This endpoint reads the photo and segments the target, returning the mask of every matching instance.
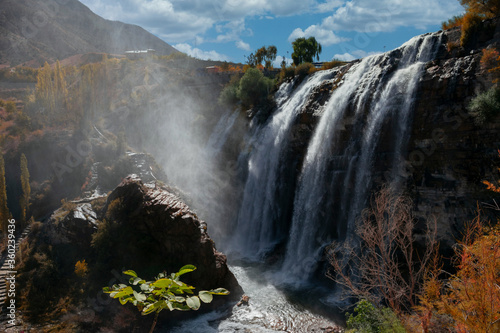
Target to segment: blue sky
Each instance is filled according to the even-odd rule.
[[[139,25],[159,37],[179,50],[197,58],[238,62],[245,62],[245,57],[262,46],[275,45],[279,51],[276,63],[280,62],[283,56],[290,61],[292,50],[291,42],[296,38],[313,36],[324,46],[319,61],[328,61],[334,58],[350,60],[396,48],[415,35],[439,30],[442,21],[463,12],[458,0],[389,0],[385,1],[369,0],[273,0],[216,0],[212,1],[202,0],[80,0],[93,11],[104,18]]]

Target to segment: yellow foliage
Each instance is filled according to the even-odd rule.
[[[497,185],[486,180],[485,181],[484,179],[483,184],[487,185],[487,190],[490,190],[497,193],[500,193],[500,180],[497,180]],[[498,151],[499,156],[500,158],[500,148]],[[498,168],[499,173],[500,172],[500,168]]]
[[[77,276],[82,278],[86,276],[88,272],[88,265],[85,260],[81,261],[78,261],[76,262],[74,271]]]

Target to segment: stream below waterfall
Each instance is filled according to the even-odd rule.
[[[331,332],[338,327],[343,317],[337,309],[327,304],[327,291],[319,288],[310,287],[302,291],[288,291],[276,286],[276,272],[262,265],[248,264],[237,264],[229,267],[244,290],[245,295],[250,297],[248,305],[235,306],[231,309],[210,312],[199,316],[195,319],[184,321],[175,327],[162,330],[158,332],[181,333],[211,333],[220,332],[224,333],[239,332],[265,333],[278,332],[319,332],[323,333]]]

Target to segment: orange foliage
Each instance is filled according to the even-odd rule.
[[[500,225],[490,229],[485,226],[479,213],[472,224],[468,226],[463,240],[457,244],[455,258],[457,273],[449,278],[446,282],[437,278],[441,271],[440,265],[435,265],[428,275],[424,283],[423,291],[419,297],[420,303],[416,308],[424,332],[442,331],[451,329],[456,332],[465,333],[479,333],[500,332]]]
[[[75,274],[79,277],[85,277],[88,272],[88,265],[85,260],[81,261],[77,261],[77,262],[75,265],[75,271],[74,269]]]
[[[487,189],[497,193],[500,193],[500,180],[497,180],[497,185],[486,180],[485,181],[484,179],[483,184],[487,185]],[[498,151],[499,156],[500,158],[500,148]],[[497,168],[499,172],[500,172],[500,168]]]
[[[484,18],[492,18],[498,16],[500,13],[500,0],[460,0],[461,5],[465,7],[467,13],[475,14],[480,16]]]
[[[447,30],[456,27],[461,26],[463,21],[464,15],[459,15],[461,16],[454,16],[450,19],[449,20],[442,23],[442,28],[443,30]]]

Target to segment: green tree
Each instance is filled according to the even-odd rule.
[[[7,231],[8,221],[10,214],[8,210],[7,201],[6,183],[5,176],[5,165],[3,156],[0,152],[0,218],[4,240],[7,235]]]
[[[272,45],[271,46],[265,47],[264,46],[258,49],[255,54],[255,58],[257,62],[257,64],[262,64],[263,60],[265,64],[265,68],[270,68],[272,67],[272,63],[276,58],[277,53],[277,49],[276,46]]]
[[[267,78],[263,75],[261,71],[255,68],[249,68],[241,79],[239,86],[239,96],[243,105],[248,107],[249,106],[255,106],[263,102],[267,97],[274,84],[273,80]]]
[[[298,65],[305,62],[312,62],[315,57],[319,60],[319,55],[322,51],[322,45],[316,41],[315,37],[310,37],[307,39],[302,37],[297,39],[292,43],[293,49],[292,58],[295,65]]]
[[[135,271],[130,270],[122,272],[132,277],[129,280],[129,286],[122,284],[103,288],[104,292],[110,294],[110,298],[118,298],[121,304],[123,305],[129,302],[138,308],[142,315],[146,315],[155,313],[155,318],[149,333],[152,333],[156,325],[159,313],[164,309],[186,311],[199,309],[202,303],[210,303],[213,299],[213,295],[228,295],[229,291],[223,288],[219,288],[207,291],[203,290],[198,292],[198,295],[194,295],[193,291],[195,288],[179,280],[180,276],[196,270],[196,267],[192,265],[184,265],[177,273],[173,273],[169,275],[165,273],[160,273],[154,281],[146,281],[137,276]]]
[[[29,173],[27,160],[24,154],[21,154],[20,162],[21,174],[21,179],[22,193],[20,201],[21,213],[21,223],[25,223],[27,219],[27,215],[29,207],[29,200],[31,192],[29,181],[30,175]]]

